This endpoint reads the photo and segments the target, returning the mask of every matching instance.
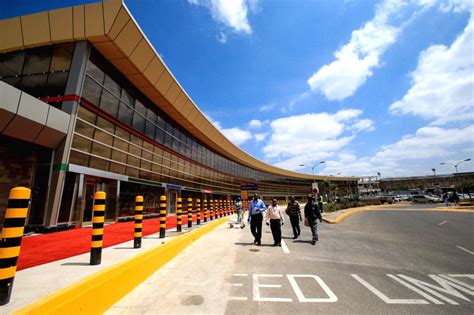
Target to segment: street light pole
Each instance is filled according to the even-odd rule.
[[[315,182],[315,177],[314,170],[317,165],[325,163],[327,161],[321,161],[317,163],[316,163],[311,167],[312,171],[313,183]],[[301,164],[298,166],[305,166],[305,164]]]
[[[439,164],[442,165],[449,165],[454,166],[457,175],[458,171],[458,165],[459,165],[465,162],[471,161],[471,158],[468,158],[460,161],[457,161],[459,162],[452,164],[454,163],[443,162]],[[460,178],[459,183],[461,187],[461,191],[463,194],[463,187],[461,179]]]

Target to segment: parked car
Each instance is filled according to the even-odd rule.
[[[413,195],[412,197],[412,201],[415,203],[433,203],[440,202],[439,198],[427,195]]]

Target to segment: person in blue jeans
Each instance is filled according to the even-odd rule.
[[[252,234],[254,238],[254,244],[261,245],[262,230],[263,214],[266,209],[264,202],[259,198],[258,194],[254,194],[253,199],[250,203],[249,208],[249,214],[248,221],[250,224],[250,229]]]

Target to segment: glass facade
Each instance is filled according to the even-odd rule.
[[[69,43],[65,44],[59,44],[28,49],[8,53],[4,54],[0,54],[0,80],[5,82],[37,98],[42,98],[60,96],[64,95],[65,88],[69,73],[74,47],[74,43]],[[59,103],[50,102],[50,106],[60,107]]]
[[[85,102],[80,108],[77,120],[70,162],[76,164],[127,175],[132,177],[181,185],[191,188],[217,191],[238,195],[240,191],[240,183],[258,182],[260,192],[275,195],[287,195],[291,185],[292,193],[306,194],[310,185],[308,180],[289,179],[285,177],[267,173],[244,166],[226,158],[205,146],[183,129],[142,94],[120,74],[96,51],[92,51],[87,67],[82,97]]]

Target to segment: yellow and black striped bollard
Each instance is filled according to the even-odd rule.
[[[135,215],[134,220],[135,218],[134,231],[134,248],[141,248],[142,237],[143,217],[143,196],[136,196],[135,207]]]
[[[187,216],[188,220],[187,225],[188,223],[188,228],[192,227],[192,221],[193,205],[192,198],[187,198]]]
[[[93,206],[92,233],[90,259],[90,265],[97,265],[101,264],[101,258],[103,243],[104,221],[106,202],[106,193],[102,191],[95,192]]]
[[[164,195],[160,196],[160,205],[159,209],[160,213],[159,219],[160,217],[160,238],[164,238],[166,233],[166,197],[167,196]]]
[[[230,204],[228,199],[226,199],[226,205],[227,215],[230,215],[231,214],[230,209]]]
[[[196,199],[196,211],[197,221],[197,225],[200,225],[202,217],[201,219],[201,217],[202,213],[201,215],[201,206],[200,202],[201,203],[200,199]]]
[[[0,255],[0,306],[9,303],[16,271],[18,259],[20,252],[21,243],[23,235],[25,223],[28,212],[28,208],[31,194],[31,190],[24,187],[16,187],[10,190],[9,198],[6,211],[4,223],[1,234]]]
[[[219,199],[220,216],[221,217],[223,217],[224,214],[223,203],[222,199]]]
[[[207,199],[204,199],[203,202],[204,219],[204,220],[202,221],[207,222],[208,214],[208,210]]]
[[[219,212],[217,211],[219,211],[218,208],[218,204],[216,199],[214,199],[214,219],[217,219],[218,217]]]
[[[182,198],[177,198],[177,232],[181,232],[182,230]]]
[[[210,214],[210,218],[209,216],[210,221],[214,219],[214,206],[213,199],[211,199],[209,200]]]

